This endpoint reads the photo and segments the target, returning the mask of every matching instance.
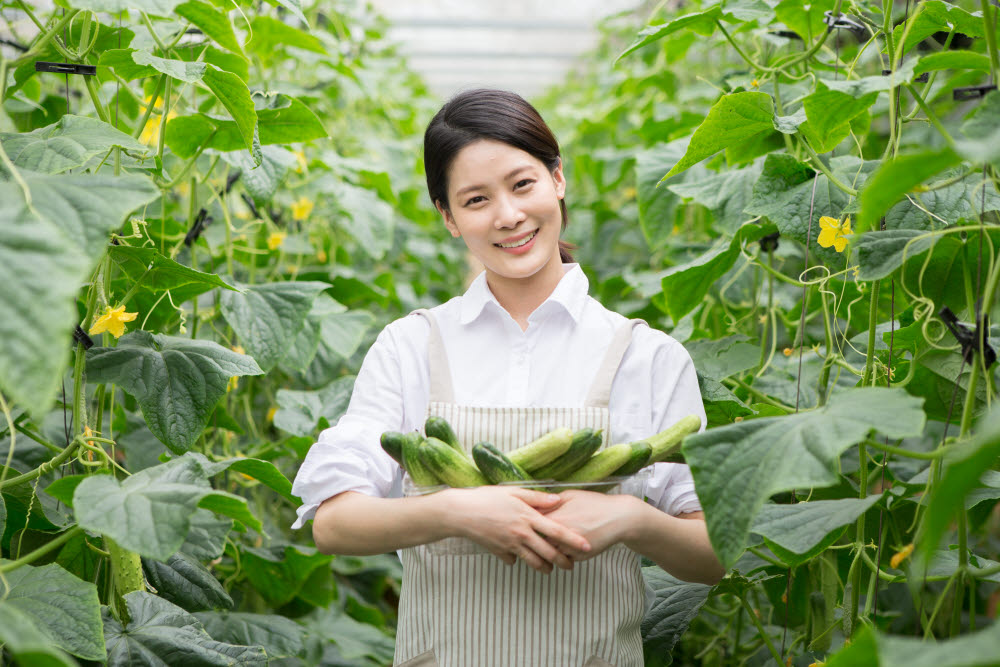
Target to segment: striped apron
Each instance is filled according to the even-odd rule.
[[[620,543],[591,559],[575,563],[572,571],[554,568],[551,574],[541,574],[520,560],[509,566],[479,544],[465,538],[450,538],[401,550],[403,569],[394,665],[413,667],[642,667],[644,661],[640,625],[646,607],[639,556]],[[634,321],[626,322],[615,334],[583,407],[482,407],[454,404],[450,370],[438,325],[429,311],[418,310],[430,323],[430,389],[428,415],[441,416],[449,422],[469,454],[473,444],[486,440],[507,453],[558,427],[603,429],[607,447],[610,430],[608,403],[613,379],[631,339]]]

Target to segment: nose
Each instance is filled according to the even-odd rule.
[[[526,215],[513,198],[509,196],[501,196],[498,201],[495,223],[496,228],[511,228],[515,227],[526,219]]]

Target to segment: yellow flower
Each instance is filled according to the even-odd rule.
[[[273,422],[274,416],[276,412],[276,408],[275,406],[271,406],[268,411],[266,415],[266,420],[269,422]]]
[[[630,200],[634,199],[637,195],[637,188],[630,186],[625,189],[623,193],[626,199]]]
[[[297,161],[296,172],[301,174],[307,167],[307,160],[304,152],[299,150],[300,151],[294,151],[294,155]]]
[[[314,207],[314,202],[307,197],[303,196],[292,204],[292,215],[295,220],[305,220],[310,214]]]
[[[323,263],[327,262],[327,254],[324,249],[320,249],[316,254],[317,260]]]
[[[151,113],[143,130],[140,136],[140,141],[145,144],[150,146],[158,144],[161,116],[155,113]],[[162,106],[162,98],[158,98],[152,102],[152,96],[146,96],[144,102],[148,105],[152,103],[155,107],[158,105]],[[173,110],[169,110],[167,117],[168,121],[178,115]]]
[[[268,248],[271,250],[275,250],[282,244],[287,235],[283,232],[277,231],[279,232],[274,232],[269,235],[267,241]]]
[[[125,312],[125,305],[113,309],[108,305],[104,314],[100,316],[90,329],[88,333],[93,334],[102,333],[106,331],[111,333],[115,338],[119,338],[124,332],[125,328],[124,323],[132,321],[136,319],[138,313],[131,313]]]
[[[899,568],[901,562],[910,556],[914,549],[914,544],[910,543],[901,549],[900,551],[893,555],[890,561],[890,566],[893,568]]]
[[[750,85],[754,88],[759,88],[760,85],[758,80],[756,78],[754,79],[753,79]]]
[[[837,219],[827,216],[822,216],[819,221],[821,229],[818,239],[819,246],[826,248],[833,246],[838,253],[843,251],[846,247],[848,242],[848,236],[852,235],[850,216],[842,223]]]
[[[237,388],[239,379],[239,376],[230,376],[226,389],[227,393]]]
[[[793,351],[791,348],[787,347],[783,349],[783,352],[784,356],[789,357],[792,355]]]

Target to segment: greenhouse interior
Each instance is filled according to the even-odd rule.
[[[1000,420],[996,358],[1000,343],[1000,4],[995,0],[568,0],[492,2],[485,0],[0,0],[0,665],[591,667],[693,666],[970,667],[1000,665]]]

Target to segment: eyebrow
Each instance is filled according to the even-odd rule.
[[[509,180],[522,172],[533,168],[533,165],[523,165],[516,168],[504,176],[503,180]],[[456,198],[465,194],[476,190],[485,189],[487,186],[480,184],[476,184],[465,187],[455,193]]]

